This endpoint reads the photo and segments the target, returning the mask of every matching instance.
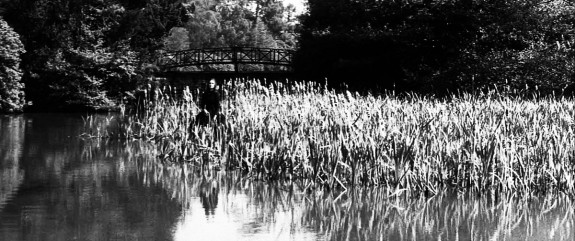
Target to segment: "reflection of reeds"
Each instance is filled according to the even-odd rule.
[[[251,220],[245,220],[247,227],[243,231],[248,233],[267,228],[276,222],[278,214],[288,212],[291,216],[291,232],[303,232],[307,229],[316,233],[319,240],[573,240],[575,234],[573,230],[575,213],[571,199],[564,195],[549,196],[527,199],[504,195],[497,198],[489,196],[478,197],[474,195],[441,192],[431,198],[412,198],[401,196],[390,198],[388,192],[382,188],[373,188],[349,189],[340,193],[319,190],[309,193],[304,192],[305,184],[298,182],[275,182],[271,184],[244,178],[235,172],[226,174],[219,172],[209,176],[204,176],[190,168],[185,168],[179,163],[160,163],[151,159],[140,159],[136,162],[142,168],[140,174],[145,176],[149,185],[159,184],[185,207],[189,207],[191,201],[197,201],[196,196],[201,198],[219,196],[219,203],[209,205],[224,210],[224,215],[250,216]],[[244,206],[237,206],[237,199],[248,198]]]
[[[568,197],[562,196],[549,197],[527,201],[511,197],[494,200],[487,197],[480,198],[463,197],[443,192],[430,199],[387,199],[385,193],[380,190],[362,190],[349,190],[338,201],[334,201],[336,194],[329,197],[322,196],[314,198],[306,209],[302,218],[304,225],[315,227],[323,232],[327,240],[574,240],[575,232],[573,232],[574,216],[572,203]]]
[[[510,195],[488,196],[477,197],[473,194],[465,194],[441,192],[431,198],[414,198],[401,195],[390,197],[386,188],[350,188],[342,192],[323,191],[319,189],[313,192],[306,192],[306,180],[292,181],[277,180],[272,184],[245,178],[237,172],[231,172],[203,170],[201,166],[188,165],[184,163],[157,162],[158,150],[142,142],[113,142],[105,144],[108,148],[101,148],[98,144],[85,145],[86,152],[91,152],[90,156],[113,156],[116,164],[138,176],[137,181],[143,181],[146,186],[155,187],[159,186],[186,209],[194,202],[202,202],[206,211],[206,215],[214,215],[212,209],[221,209],[225,213],[220,215],[237,215],[251,217],[242,224],[247,226],[243,231],[247,233],[269,228],[278,220],[277,214],[288,212],[291,217],[291,232],[318,231],[318,239],[325,240],[573,240],[574,236],[575,215],[571,199],[565,195],[554,195],[527,198]],[[246,198],[245,206],[238,206],[238,199]],[[122,168],[118,168],[118,175],[122,175]]]
[[[176,91],[168,88],[154,90],[143,102],[143,112],[119,117],[116,130],[87,131],[93,135],[105,135],[123,138],[142,138],[156,142],[161,160],[184,161],[200,166],[214,165],[213,160],[219,160],[228,168],[239,168],[253,177],[261,179],[307,179],[318,185],[333,187],[348,187],[354,185],[374,185],[387,187],[390,194],[406,190],[410,193],[433,194],[446,187],[453,187],[486,194],[518,193],[525,195],[541,192],[574,192],[575,184],[575,148],[571,143],[575,136],[573,116],[575,109],[571,101],[563,99],[524,100],[494,95],[453,97],[449,102],[420,96],[401,97],[362,95],[348,92],[338,93],[318,84],[308,83],[293,83],[289,85],[274,83],[265,86],[256,81],[245,81],[236,84],[237,89],[226,89],[230,94],[229,105],[224,104],[223,112],[227,117],[227,122],[219,125],[189,127],[198,109],[189,90]],[[174,98],[175,94],[182,92],[184,98]]]

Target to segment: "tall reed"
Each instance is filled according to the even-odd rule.
[[[574,194],[574,175],[575,146],[571,143],[575,137],[574,126],[575,108],[572,100],[547,98],[532,100],[494,94],[480,95],[464,95],[447,100],[415,95],[403,99],[392,95],[361,95],[347,91],[337,92],[321,84],[296,82],[263,84],[257,80],[238,81],[234,90],[225,85],[228,99],[224,100],[222,113],[227,117],[226,123],[206,127],[190,125],[199,110],[195,103],[198,95],[187,89],[177,91],[168,87],[147,95],[141,112],[120,117],[117,130],[107,136],[147,139],[156,143],[162,160],[185,162],[192,165],[211,166],[232,169],[240,169],[253,178],[264,179],[306,179],[312,184],[343,189],[355,185],[374,185],[386,187],[390,194],[407,193],[432,195],[447,186],[480,194],[498,194],[512,192],[524,195],[561,192]],[[174,98],[175,93],[182,93],[183,98]]]

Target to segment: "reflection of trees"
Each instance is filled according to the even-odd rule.
[[[25,126],[24,119],[20,116],[8,116],[4,117],[0,116],[0,197],[0,213],[2,210],[4,205],[18,189],[22,182],[24,177],[24,172],[19,167],[19,163],[21,156],[21,146],[23,142]]]
[[[82,160],[98,164],[97,169],[92,165],[86,165],[82,168],[77,169],[77,175],[80,179],[73,182],[89,181],[77,186],[80,204],[84,198],[97,197],[95,201],[87,202],[88,206],[80,206],[79,212],[103,214],[101,217],[90,217],[86,220],[88,229],[95,227],[104,227],[93,234],[95,240],[103,239],[152,240],[170,240],[172,235],[171,230],[180,214],[180,205],[165,194],[164,190],[157,185],[144,185],[144,176],[138,171],[142,162],[148,162],[155,159],[156,153],[155,149],[142,142],[86,141],[82,149]],[[87,194],[84,190],[92,188],[83,186],[84,184],[92,186],[93,192]],[[92,172],[96,169],[101,175]],[[110,224],[111,226],[101,225]],[[114,217],[109,219],[105,217]]]
[[[171,229],[180,214],[180,205],[165,194],[164,190],[155,185],[147,186],[142,184],[143,177],[138,172],[138,159],[155,158],[153,149],[136,142],[130,143],[82,140],[76,139],[82,132],[82,118],[63,115],[25,115],[26,129],[20,164],[26,175],[19,191],[0,213],[0,240],[170,240],[172,236]]]

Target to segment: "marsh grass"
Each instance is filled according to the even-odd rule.
[[[529,100],[493,93],[478,95],[463,95],[446,100],[414,95],[400,98],[393,95],[361,95],[347,91],[337,92],[317,83],[263,83],[255,80],[237,81],[233,90],[226,84],[227,99],[223,101],[223,113],[228,118],[224,124],[204,126],[190,125],[199,110],[195,103],[198,96],[188,89],[179,90],[164,88],[147,94],[137,113],[121,115],[110,121],[112,128],[99,128],[91,116],[86,119],[88,136],[113,138],[142,139],[156,143],[160,160],[210,168],[238,169],[251,178],[267,180],[280,179],[305,179],[309,185],[344,189],[357,185],[386,187],[389,196],[404,193],[430,195],[448,187],[480,194],[499,194],[512,192],[521,195],[564,192],[574,194],[574,175],[575,145],[573,145],[575,108],[572,100],[561,98],[538,98]]]

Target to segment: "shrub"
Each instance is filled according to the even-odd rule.
[[[20,81],[23,72],[20,69],[20,55],[25,52],[24,47],[17,33],[2,19],[0,19],[0,112],[21,112],[24,104],[24,94],[23,90],[24,86]]]

